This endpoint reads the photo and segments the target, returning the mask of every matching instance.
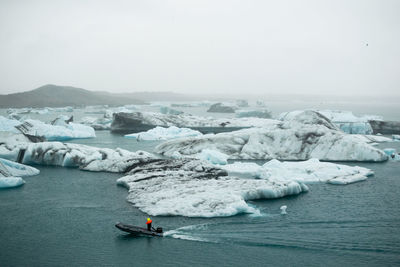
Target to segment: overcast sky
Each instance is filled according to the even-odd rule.
[[[377,94],[400,95],[400,1],[378,0],[289,1],[285,0],[265,1],[202,0],[196,1],[187,0],[157,1],[152,0],[106,1],[54,1],[34,1],[0,0],[0,90],[1,94],[30,90],[45,84],[69,85],[92,90],[104,90],[116,92],[141,91],[171,91],[183,93],[250,93],[255,94],[284,93],[366,95]]]

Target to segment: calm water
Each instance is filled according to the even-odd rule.
[[[387,266],[400,265],[400,174],[400,162],[381,163],[345,163],[374,169],[375,175],[366,181],[346,186],[319,184],[310,185],[310,192],[301,195],[274,200],[252,201],[263,213],[260,217],[245,215],[221,218],[152,217],[155,225],[174,232],[179,238],[168,237],[162,238],[134,237],[124,234],[113,226],[118,221],[144,226],[146,215],[126,202],[127,190],[115,184],[121,174],[87,172],[69,168],[35,166],[41,171],[40,175],[25,178],[26,184],[18,189],[0,190],[0,266],[247,266],[283,265],[288,266]],[[74,140],[75,143],[114,148],[119,147],[131,150],[146,150],[151,152],[158,142],[138,142],[105,132],[97,132],[96,139]],[[383,147],[394,147],[400,150],[400,142],[380,145]],[[279,207],[286,204],[288,215],[281,215]]]

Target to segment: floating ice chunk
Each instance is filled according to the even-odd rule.
[[[200,153],[195,156],[200,159],[205,160],[213,164],[225,165],[227,162],[228,156],[225,154],[215,150],[207,149],[203,149]]]
[[[400,135],[392,135],[392,139],[396,141],[400,141]]]
[[[17,163],[12,161],[1,158],[0,159],[0,173],[3,166],[11,176],[23,177],[27,176],[31,176],[39,174],[40,172],[38,169],[22,164]]]
[[[81,124],[83,124],[91,127],[95,129],[96,130],[108,130],[110,129],[112,120],[109,118],[104,118],[88,117],[84,117],[78,122]]]
[[[0,116],[0,131],[6,131],[10,132],[19,133],[19,131],[14,127],[20,124],[22,123],[18,120],[8,119],[2,116]]]
[[[339,164],[325,162],[321,162],[317,159],[311,159],[307,161],[299,162],[281,162],[274,159],[261,166],[254,163],[242,163],[238,162],[220,167],[228,171],[229,175],[233,175],[239,173],[248,177],[258,178],[273,181],[282,181],[286,182],[295,181],[307,184],[321,182],[335,184],[347,184],[365,180],[374,173],[371,170],[357,166],[353,167]]]
[[[388,148],[384,149],[384,152],[388,155],[390,160],[396,160],[396,161],[400,160],[400,156],[397,152],[396,149],[392,148]]]
[[[288,206],[284,205],[280,207],[281,213],[283,215],[287,214],[286,209],[288,208],[286,207]]]
[[[266,118],[271,118],[272,116],[270,111],[266,110],[238,110],[235,112],[237,118],[249,117]]]
[[[199,153],[204,149],[211,149],[216,150],[229,156],[229,159],[269,159],[292,160],[306,160],[312,158],[317,158],[322,160],[345,161],[386,161],[387,157],[384,152],[368,144],[366,139],[359,136],[346,134],[338,130],[333,129],[329,122],[323,121],[323,117],[314,117],[308,119],[306,124],[293,121],[268,126],[267,128],[256,128],[244,129],[232,132],[213,135],[206,135],[175,140],[171,140],[158,145],[155,150],[157,153],[168,156],[177,151],[184,156],[192,156]],[[317,124],[310,124],[312,122]]]
[[[28,134],[32,136],[44,136],[47,140],[52,141],[58,140],[59,141],[72,139],[77,138],[90,138],[95,137],[95,133],[93,128],[88,126],[83,125],[70,122],[71,123],[66,123],[61,119],[56,120],[56,124],[60,125],[54,125],[46,124],[40,121],[28,119],[23,123],[17,120],[11,120],[0,116],[0,131],[7,131],[11,132],[16,133],[23,131],[24,134]],[[21,130],[16,129],[17,125]]]
[[[22,178],[18,177],[0,177],[0,188],[11,188],[20,186],[24,184],[25,182]]]
[[[183,159],[181,160],[166,160],[150,161],[132,169],[128,175],[117,180],[117,183],[129,188],[128,201],[143,211],[151,215],[177,215],[193,217],[203,217],[230,216],[241,213],[260,214],[258,209],[245,202],[251,200],[269,198],[277,198],[300,193],[309,190],[304,184],[296,182],[271,182],[266,180],[246,179],[241,179],[234,177],[227,177],[224,171],[204,161],[192,159]]]
[[[355,116],[352,112],[348,111],[328,110],[311,110],[318,113],[322,115],[343,131],[350,134],[372,134],[373,130],[368,120],[382,120],[382,117],[373,115],[367,115],[360,117]],[[282,120],[290,120],[294,117],[304,112],[309,112],[310,110],[298,110],[296,111],[288,112],[280,114],[279,118]]]
[[[275,120],[259,118],[229,118],[231,119],[224,118],[216,119],[209,117],[200,117],[187,114],[171,115],[149,112],[135,112],[131,113],[115,113],[113,117],[113,122],[111,125],[111,131],[126,131],[133,130],[140,126],[146,125],[147,127],[156,126],[168,127],[173,126],[184,128],[196,128],[197,131],[201,129],[210,132],[210,128],[217,128],[212,131],[227,129],[225,128],[236,128],[259,127],[267,127],[270,125],[275,125],[280,123],[279,121]]]
[[[125,135],[124,137],[129,138],[133,138],[139,140],[165,140],[185,137],[198,136],[202,135],[203,134],[198,131],[187,128],[180,128],[173,126],[171,126],[167,128],[161,127],[157,127],[144,132],[137,133]]]
[[[79,138],[91,138],[96,137],[94,129],[92,127],[70,122],[64,126],[46,124],[40,121],[36,120],[29,120],[24,121],[29,123],[29,134],[36,136],[43,136],[49,141],[61,141]]]
[[[161,106],[160,109],[160,113],[164,114],[177,115],[183,114],[184,112],[177,110],[171,108],[166,106]]]

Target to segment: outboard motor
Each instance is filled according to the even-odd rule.
[[[157,227],[156,230],[157,233],[163,233],[163,229],[161,227]]]

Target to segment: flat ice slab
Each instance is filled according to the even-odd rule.
[[[365,168],[356,166],[354,167],[345,165],[326,162],[321,162],[317,159],[312,159],[300,162],[281,162],[274,159],[261,166],[255,163],[246,163],[238,162],[219,167],[226,170],[231,175],[238,175],[261,179],[267,179],[271,181],[282,181],[286,182],[295,181],[307,184],[321,182],[335,184],[348,184],[365,180],[373,174],[372,170]]]
[[[245,202],[248,200],[278,198],[308,191],[307,185],[294,181],[285,182],[271,181],[263,179],[243,179],[229,176],[225,176],[226,172],[204,161],[193,159],[181,159],[179,160],[168,160],[150,161],[131,170],[128,175],[118,179],[116,183],[126,186],[129,190],[128,201],[143,211],[151,215],[176,215],[194,217],[205,217],[230,216],[241,213],[260,214],[259,210]]]
[[[180,138],[184,137],[199,136],[203,134],[198,131],[187,128],[181,128],[173,126],[167,127],[169,128],[161,127],[157,126],[157,127],[144,132],[137,133],[125,135],[124,137],[128,138],[132,138],[138,140],[164,140]]]

